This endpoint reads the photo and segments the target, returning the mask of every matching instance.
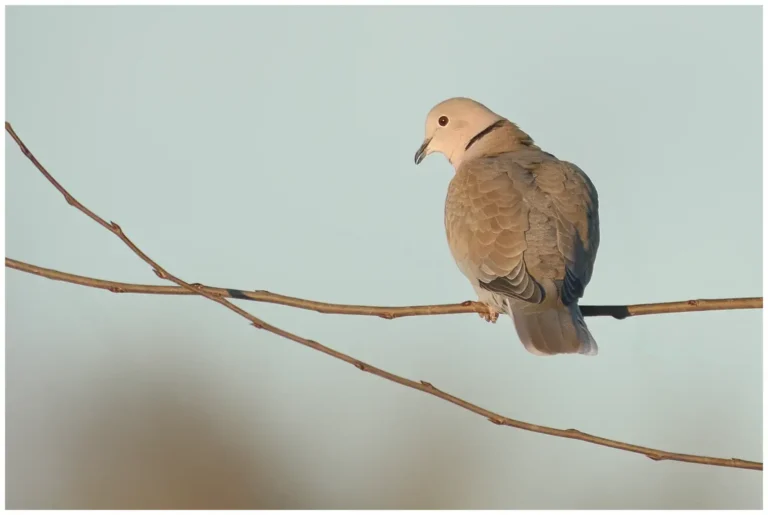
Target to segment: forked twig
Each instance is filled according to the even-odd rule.
[[[727,459],[668,452],[629,444],[584,433],[574,429],[563,430],[528,423],[505,417],[475,405],[442,391],[425,381],[418,382],[401,377],[365,363],[350,356],[336,351],[317,342],[296,335],[269,324],[214,293],[186,282],[168,272],[136,246],[116,223],[108,222],[84,206],[56,181],[34,156],[14,131],[10,124],[6,121],[6,130],[15,141],[24,154],[57,190],[63,195],[67,202],[122,240],[135,254],[152,267],[158,277],[172,282],[192,293],[203,296],[220,304],[250,321],[252,325],[296,342],[353,365],[361,370],[408,387],[425,392],[445,400],[486,418],[493,423],[554,436],[579,440],[595,444],[641,454],[658,461],[667,460],[755,470],[762,470],[762,463],[732,458]]]

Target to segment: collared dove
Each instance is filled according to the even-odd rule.
[[[431,152],[443,153],[454,167],[455,173],[448,189],[445,207],[445,226],[450,250],[460,270],[471,281],[480,301],[488,305],[490,312],[485,318],[494,322],[501,312],[507,313],[514,321],[518,336],[527,350],[536,355],[573,354],[595,355],[597,346],[585,323],[578,304],[591,277],[599,241],[598,197],[595,187],[585,173],[574,164],[560,160],[536,146],[532,138],[513,123],[479,103],[467,98],[453,98],[437,104],[427,115],[424,141],[414,157],[417,165]]]

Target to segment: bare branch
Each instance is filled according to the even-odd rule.
[[[362,315],[390,319],[413,316],[440,315],[470,313],[487,313],[486,304],[471,301],[455,304],[390,307],[336,304],[315,301],[287,296],[262,290],[248,291],[199,285],[198,288],[221,297],[248,300],[282,305],[329,314]],[[704,299],[673,302],[630,305],[580,306],[584,316],[609,316],[619,319],[635,316],[657,314],[718,310],[759,309],[763,307],[763,297],[752,298]],[[183,287],[124,283],[93,278],[62,272],[23,262],[6,257],[5,261],[6,267],[51,279],[121,293],[168,295],[197,295],[198,291],[192,292]]]
[[[137,247],[116,223],[108,222],[85,207],[64,189],[47,171],[32,154],[14,131],[10,124],[6,121],[6,130],[16,142],[24,154],[64,197],[68,203],[86,215],[119,238],[138,256],[150,266],[158,277],[172,282],[192,293],[203,296],[229,309],[250,321],[252,325],[288,339],[353,365],[361,370],[394,382],[429,394],[447,401],[486,418],[495,424],[508,426],[533,432],[582,441],[644,455],[656,461],[668,460],[762,471],[763,463],[732,458],[728,459],[675,453],[629,444],[584,433],[574,429],[563,430],[527,423],[502,416],[442,391],[425,381],[418,382],[398,376],[368,364],[316,342],[291,333],[265,322],[226,300],[221,296],[189,283],[171,274]]]

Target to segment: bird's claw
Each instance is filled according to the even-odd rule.
[[[500,313],[489,306],[487,306],[488,311],[486,312],[478,313],[480,317],[488,322],[492,323],[496,323]]]

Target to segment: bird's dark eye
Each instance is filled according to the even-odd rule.
[[[445,126],[448,124],[449,120],[446,116],[441,116],[438,121],[438,123],[439,125],[444,127]]]

